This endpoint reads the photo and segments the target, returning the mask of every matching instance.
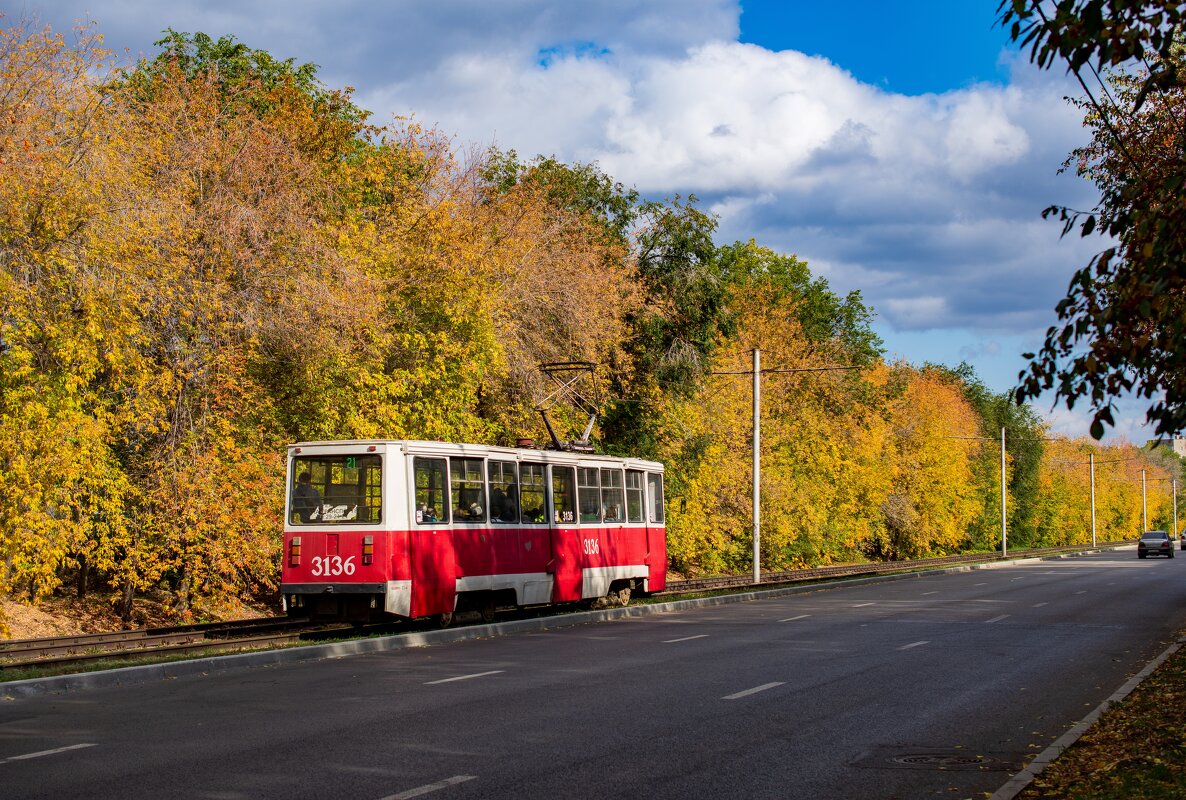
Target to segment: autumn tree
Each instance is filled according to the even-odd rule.
[[[1073,276],[1067,295],[1055,308],[1059,322],[1048,330],[1044,344],[1020,376],[1019,401],[1035,398],[1050,388],[1069,408],[1084,398],[1095,412],[1090,432],[1098,440],[1113,421],[1114,399],[1130,390],[1152,402],[1146,416],[1160,435],[1186,429],[1186,358],[1180,345],[1186,337],[1186,269],[1182,268],[1186,257],[1186,160],[1182,120],[1186,85],[1180,45],[1186,28],[1186,5],[1176,0],[1063,0],[1050,4],[1034,0],[1002,0],[999,19],[1014,41],[1030,48],[1030,60],[1044,68],[1063,61],[1084,88],[1085,125],[1094,133],[1092,143],[1072,154],[1079,173],[1094,181],[1102,192],[1098,208],[1087,212],[1053,205],[1043,213],[1063,220],[1065,235],[1077,230],[1083,237],[1098,231],[1114,241]],[[1100,75],[1114,69],[1110,79]]]

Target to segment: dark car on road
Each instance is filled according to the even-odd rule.
[[[1170,558],[1174,557],[1173,543],[1166,531],[1156,530],[1144,532],[1138,543],[1138,556],[1143,559],[1150,555],[1165,555]]]

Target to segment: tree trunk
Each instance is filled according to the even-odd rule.
[[[76,595],[79,600],[84,599],[87,591],[87,585],[89,574],[89,564],[85,555],[79,555],[79,561],[78,574],[76,586]]]
[[[129,580],[124,583],[121,599],[116,603],[116,610],[120,617],[121,621],[126,623],[131,621],[131,614],[134,597],[134,587],[132,582]]]

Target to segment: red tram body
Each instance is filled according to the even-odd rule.
[[[667,559],[664,520],[662,464],[649,461],[560,451],[415,441],[340,441],[290,445],[281,592],[288,612],[359,619],[385,614],[408,618],[438,616],[447,621],[459,611],[476,611],[488,616],[497,607],[519,607],[605,598],[625,604],[633,592],[655,592],[665,588]]]

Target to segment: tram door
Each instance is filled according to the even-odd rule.
[[[549,569],[554,578],[553,598],[554,602],[569,602],[581,599],[582,555],[581,550],[582,542],[577,513],[577,481],[575,467],[553,465],[547,468],[550,476],[549,519],[551,561]]]

